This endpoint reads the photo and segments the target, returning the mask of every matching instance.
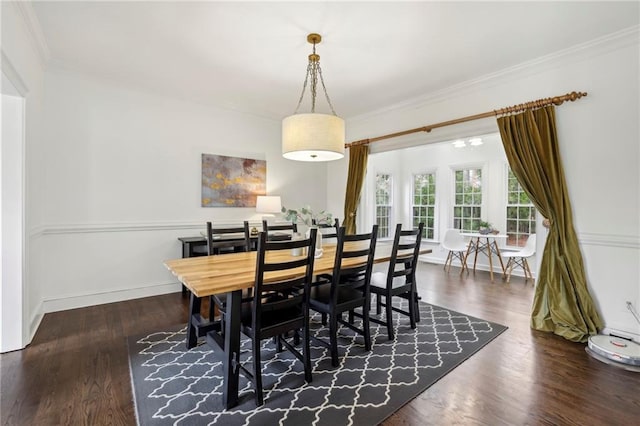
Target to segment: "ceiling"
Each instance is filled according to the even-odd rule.
[[[305,41],[308,33],[319,32],[324,38],[317,48],[327,89],[337,114],[347,119],[406,101],[601,37],[612,32],[639,25],[639,2],[267,2],[98,2],[94,1],[56,2],[33,1],[32,5],[50,53],[48,66],[92,74],[127,85],[182,99],[239,110],[278,120],[294,112],[301,91],[311,46]],[[319,95],[319,111],[328,110]],[[309,112],[306,102],[300,112]]]

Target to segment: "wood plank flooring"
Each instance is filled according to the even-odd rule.
[[[513,276],[509,285],[497,279],[492,284],[486,272],[460,276],[456,267],[446,274],[440,265],[421,264],[419,271],[420,293],[424,301],[509,326],[508,330],[385,421],[383,425],[640,425],[640,374],[607,365],[591,358],[585,353],[583,344],[576,344],[546,333],[532,331],[529,327],[529,312],[533,294],[532,284]],[[135,425],[135,418],[127,356],[126,337],[186,322],[188,299],[179,293],[47,314],[35,337],[27,349],[0,355],[1,421],[3,425]]]

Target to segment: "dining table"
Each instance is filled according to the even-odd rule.
[[[206,337],[206,342],[220,347],[223,352],[223,404],[230,409],[238,404],[241,329],[240,324],[242,295],[242,291],[253,287],[255,282],[256,260],[256,251],[215,255],[168,260],[163,263],[179,281],[190,290],[189,311],[186,338],[186,348],[190,349],[196,346],[200,337]],[[213,318],[203,318],[200,313],[202,297],[226,293],[226,312],[225,321]],[[336,243],[323,245],[322,255],[314,260],[314,276],[325,273],[332,273],[336,250]],[[381,263],[390,261],[393,243],[381,241],[376,245],[374,263]],[[295,255],[289,250],[283,250],[277,253],[268,253],[278,258],[270,259],[286,261]],[[353,266],[367,260],[358,257],[343,259],[343,267]],[[290,276],[291,272],[271,272],[268,279],[275,281]],[[431,249],[420,249],[420,254],[431,254]]]
[[[461,236],[470,238],[464,262],[465,263],[471,253],[474,253],[474,260],[473,269],[475,274],[478,253],[483,253],[487,255],[489,262],[489,268],[490,278],[492,282],[494,281],[493,268],[493,255],[495,254],[500,263],[503,275],[504,273],[504,265],[497,242],[498,239],[507,239],[507,234],[482,233],[476,232],[478,233],[462,233]]]

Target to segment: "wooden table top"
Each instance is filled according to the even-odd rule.
[[[203,297],[221,293],[253,287],[255,282],[256,251],[186,258],[165,261],[164,265],[190,290],[198,297]],[[336,244],[323,244],[323,256],[314,260],[314,275],[333,272]],[[392,248],[392,243],[380,242],[376,246],[374,263],[382,263],[390,260]],[[280,252],[271,254],[267,259],[268,261],[292,259],[290,250],[284,250]],[[279,272],[271,272],[264,280],[276,280],[286,278],[292,275],[291,271]],[[359,258],[344,259],[343,265],[346,267],[360,263],[367,259]],[[431,253],[431,249],[421,249],[419,254],[426,254]]]

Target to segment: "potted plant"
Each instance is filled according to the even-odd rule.
[[[308,226],[316,225],[331,224],[333,219],[332,214],[324,211],[324,210],[316,214],[307,204],[298,210],[292,209],[288,209],[283,206],[282,211],[284,218],[288,221],[297,222],[295,223],[301,222]]]
[[[478,232],[481,234],[485,235],[491,233],[493,230],[493,226],[489,222],[480,220],[482,221],[479,222],[479,227]]]

